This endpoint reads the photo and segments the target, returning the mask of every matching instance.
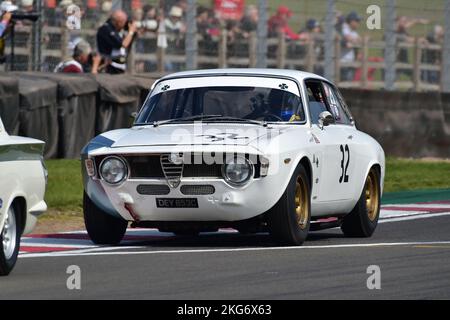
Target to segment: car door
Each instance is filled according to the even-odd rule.
[[[308,96],[310,114],[312,125],[312,134],[317,137],[320,144],[321,154],[319,158],[321,168],[319,182],[319,191],[316,201],[321,202],[331,202],[349,199],[351,195],[351,189],[350,185],[352,181],[351,173],[353,164],[352,159],[352,153],[351,140],[346,126],[338,122],[327,126],[319,126],[319,114],[324,111],[328,111],[332,113],[335,118],[338,113],[334,109],[336,102],[331,95],[327,95],[328,85],[318,80],[307,80],[305,83]]]

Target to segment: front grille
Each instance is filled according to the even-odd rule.
[[[194,178],[222,178],[222,164],[209,164],[203,163],[199,164],[195,164],[193,157],[190,164],[178,165],[173,164],[168,161],[169,154],[149,154],[147,155],[127,155],[121,156],[128,162],[130,173],[130,179],[165,179],[163,178],[177,179],[177,177]],[[254,166],[254,178],[260,178],[260,161]],[[95,162],[97,167],[105,156],[100,156],[95,158]]]
[[[129,156],[125,157],[130,167],[130,177],[135,179],[142,178],[165,178],[160,162],[160,155],[149,155],[147,156]]]
[[[215,190],[214,186],[210,185],[182,185],[180,189],[181,191],[184,195],[207,195],[214,194]]]
[[[170,188],[166,185],[138,185],[137,187],[137,191],[139,194],[146,195],[166,195],[170,193]]]
[[[221,165],[219,164],[213,164],[209,165],[205,164],[187,164],[184,166],[183,177],[199,177],[218,178],[222,177],[221,169]]]
[[[183,167],[185,166],[181,163],[182,164],[175,164],[170,161],[169,156],[168,154],[162,154],[160,157],[160,161],[163,173],[169,185],[174,188],[178,187],[183,171]]]

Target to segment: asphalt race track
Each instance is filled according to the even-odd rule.
[[[213,234],[203,234],[199,237],[177,237],[152,230],[130,230],[120,247],[95,247],[83,232],[47,235],[35,235],[23,239],[20,258],[13,273],[8,277],[0,278],[0,299],[239,299],[390,299],[401,298],[409,299],[450,298],[450,200],[423,204],[384,206],[377,231],[371,239],[344,238],[339,229],[312,232],[303,247],[276,247],[267,234],[241,235],[229,229]],[[69,290],[66,285],[69,276],[66,272],[69,265],[78,265],[81,271],[81,290]],[[368,290],[367,285],[369,265],[378,265],[381,271],[381,289]]]

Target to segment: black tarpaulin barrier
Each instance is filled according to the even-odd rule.
[[[17,135],[19,131],[19,83],[17,78],[13,78],[6,74],[0,74],[0,116],[4,125],[6,131],[11,135]]]
[[[35,138],[46,142],[44,153],[44,158],[55,158],[58,154],[58,137],[59,131],[57,105],[57,84],[51,81],[44,79],[33,79],[22,77],[17,75],[19,82],[19,107],[20,111],[19,118],[19,135]]]
[[[142,106],[149,93],[151,88],[153,84],[157,79],[153,77],[140,76],[138,75],[130,77],[132,81],[136,82],[138,86],[140,91],[140,95],[139,108]]]
[[[130,127],[133,121],[132,114],[137,111],[140,105],[141,95],[140,86],[132,78],[125,75],[113,75],[99,74],[94,77],[98,84],[99,88],[97,99],[97,110],[96,135],[114,129]]]
[[[405,92],[375,91],[355,89],[341,89],[356,121],[356,125],[358,129],[367,133],[376,139],[384,148],[386,155],[404,157],[433,157],[450,158],[450,135],[447,128],[448,124],[445,119],[445,103],[442,94],[435,92]]]
[[[81,149],[95,136],[96,110],[96,100],[98,88],[97,82],[88,75],[80,75],[57,73],[48,73],[27,72],[18,74],[22,77],[39,80],[40,79],[45,79],[56,83],[58,87],[57,94],[58,120],[59,127],[58,150],[58,157],[65,158],[79,158]]]

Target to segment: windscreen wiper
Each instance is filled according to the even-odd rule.
[[[152,123],[136,123],[135,126],[154,125],[152,126],[156,127],[160,125],[169,124],[173,123],[180,122],[194,121],[207,119],[211,117],[213,118],[218,117],[220,117],[220,115],[195,115],[193,116],[176,118],[159,121],[155,121]]]
[[[244,122],[259,125],[266,127],[269,124],[265,121],[261,121],[249,119],[234,117],[230,116],[226,116],[218,115],[220,116],[216,116],[208,117],[206,122],[220,122],[224,121],[237,122]]]

